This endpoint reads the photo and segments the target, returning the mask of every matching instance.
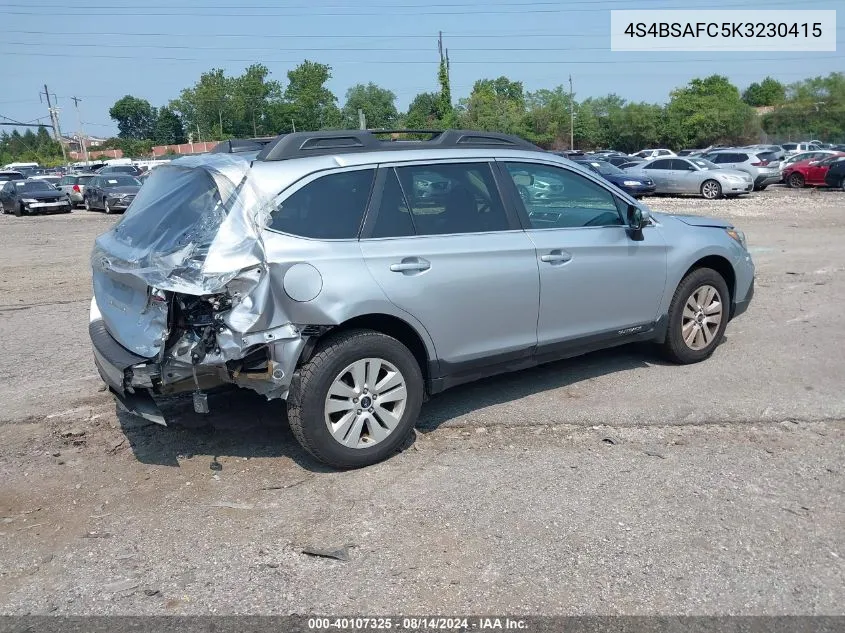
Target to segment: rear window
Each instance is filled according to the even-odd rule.
[[[338,172],[320,177],[305,185],[283,200],[272,213],[269,228],[276,231],[308,238],[323,239],[354,239],[358,235],[369,198],[375,172],[374,168],[361,170]]]
[[[776,153],[772,152],[764,152],[756,154],[756,155],[759,160],[764,161],[769,161],[769,162],[778,160]]]

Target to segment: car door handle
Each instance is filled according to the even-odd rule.
[[[431,265],[428,261],[422,258],[412,257],[408,258],[405,258],[399,263],[390,264],[390,270],[393,272],[421,272],[430,269]]]
[[[554,264],[566,263],[572,259],[572,255],[569,253],[556,248],[548,254],[543,255],[539,258],[543,262]]]

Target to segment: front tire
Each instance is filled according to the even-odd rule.
[[[668,328],[665,342],[663,344],[663,353],[670,360],[679,364],[689,364],[699,362],[710,357],[722,339],[730,314],[730,293],[724,278],[715,270],[707,268],[698,268],[687,275],[680,283],[673,297],[668,314]]]
[[[88,199],[86,196],[83,200],[83,204],[84,208],[86,211],[90,211],[92,210]]]
[[[419,364],[409,349],[396,339],[372,330],[351,330],[331,337],[319,346],[313,357],[299,369],[299,379],[294,381],[287,404],[290,427],[301,445],[318,460],[337,468],[358,468],[382,461],[397,451],[411,432],[418,417],[424,394],[424,382]]]
[[[107,200],[103,200],[103,209],[105,214],[112,214],[112,210]]]
[[[705,199],[712,200],[718,199],[722,197],[722,188],[719,182],[715,180],[710,179],[701,184],[701,194]]]
[[[27,213],[24,207],[23,203],[20,203],[15,207],[14,214],[17,217],[21,217],[27,215]]]
[[[787,183],[790,188],[803,188],[805,184],[805,179],[801,174],[796,172],[790,175],[788,179]]]

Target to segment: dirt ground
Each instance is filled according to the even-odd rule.
[[[616,349],[458,388],[426,403],[414,442],[386,463],[350,473],[324,469],[300,451],[286,424],[282,405],[242,391],[214,395],[209,416],[195,415],[182,399],[169,402],[167,429],[117,412],[94,370],[86,330],[91,291],[88,258],[93,238],[117,220],[98,213],[0,219],[0,614],[409,614],[843,614],[845,592],[845,192],[770,189],[732,202],[655,197],[653,209],[728,217],[746,232],[758,270],[756,295],[749,311],[728,326],[726,340],[710,361],[686,368],[667,365],[647,345]],[[307,548],[339,550],[340,560],[304,554]]]

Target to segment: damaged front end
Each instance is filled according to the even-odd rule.
[[[261,234],[272,193],[262,191],[248,180],[249,161],[238,155],[220,154],[180,159],[153,172],[120,222],[110,231],[98,237],[91,258],[94,294],[89,328],[99,373],[124,408],[155,422],[164,423],[151,395],[194,391],[194,408],[199,412],[209,411],[204,391],[227,383],[249,388],[269,398],[287,398],[294,369],[309,338],[276,307],[268,318],[265,308],[272,295]]]

